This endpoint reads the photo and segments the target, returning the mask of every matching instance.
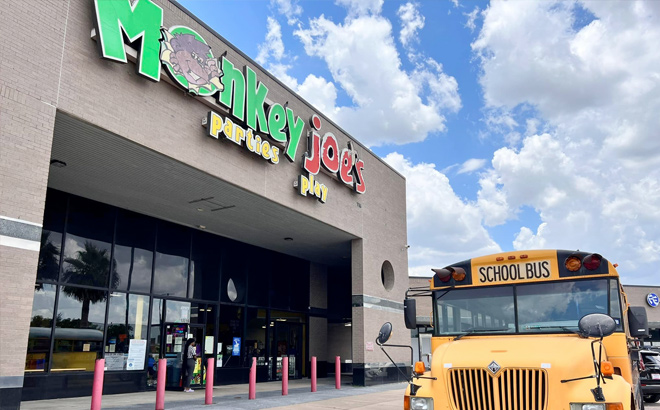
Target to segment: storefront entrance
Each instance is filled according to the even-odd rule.
[[[274,321],[274,336],[271,356],[275,362],[274,371],[272,378],[274,380],[282,380],[282,363],[284,357],[289,357],[289,379],[298,379],[303,377],[304,344],[303,335],[303,324],[299,323],[291,323],[283,321]]]
[[[204,385],[206,379],[205,374],[204,345],[206,329],[204,325],[200,325],[180,323],[166,323],[164,326],[164,337],[162,343],[162,350],[167,363],[166,378],[166,389],[180,389],[182,386],[183,367],[187,352],[186,353],[187,342],[190,338],[194,338],[197,342],[196,348],[197,354],[197,362],[193,374],[192,385]],[[213,349],[211,345],[211,354]]]

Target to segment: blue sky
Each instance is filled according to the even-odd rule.
[[[185,7],[294,90],[406,176],[410,274],[429,275],[431,267],[441,267],[472,256],[517,249],[560,248],[598,252],[617,264],[626,284],[660,285],[660,233],[660,53],[660,2],[578,1],[508,2],[445,0],[411,2],[370,0],[303,1],[287,0],[213,1],[179,0]]]

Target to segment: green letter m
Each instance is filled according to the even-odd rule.
[[[137,0],[133,6],[128,0],[94,0],[96,12],[96,28],[102,57],[127,63],[122,32],[126,34],[131,43],[142,37],[141,49],[138,59],[138,73],[154,81],[160,81],[160,30],[163,20],[163,9],[148,0]]]

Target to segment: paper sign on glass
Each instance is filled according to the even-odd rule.
[[[213,348],[214,340],[214,336],[207,336],[205,337],[204,350],[205,354],[213,354]]]
[[[143,370],[146,351],[146,340],[142,340],[130,339],[129,347],[129,351],[126,366],[127,370]]]

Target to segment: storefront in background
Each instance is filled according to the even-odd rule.
[[[179,389],[181,381],[182,358],[188,338],[197,339],[198,362],[192,384],[204,385],[208,358],[215,359],[216,380],[222,384],[246,382],[252,359],[256,358],[258,381],[281,380],[282,358],[289,357],[289,378],[301,378],[308,374],[308,321],[310,262],[300,259],[54,190],[48,190],[25,367],[24,398],[49,397],[49,386],[67,382],[76,373],[93,371],[96,359],[105,357],[107,373],[122,372],[124,384],[134,383],[135,390],[156,387],[156,365],[161,356],[167,359],[167,388]],[[335,317],[350,317],[350,289],[329,284],[328,295],[346,303],[343,311],[332,312]],[[349,268],[332,268],[332,276],[350,278]],[[66,395],[87,394],[86,387],[69,386]]]
[[[245,382],[252,359],[257,361],[259,382],[280,379],[282,358],[289,357],[290,378],[308,377],[311,356],[317,357],[321,377],[335,368],[327,365],[340,355],[343,372],[353,375],[353,384],[362,385],[398,380],[397,373],[372,343],[385,320],[403,330],[402,299],[408,286],[404,178],[352,137],[173,0],[92,0],[85,2],[31,4],[15,2],[0,12],[6,22],[0,29],[16,49],[37,50],[40,63],[26,68],[19,52],[3,53],[0,99],[2,103],[0,219],[0,326],[11,331],[0,333],[0,408],[18,408],[21,400],[90,395],[95,359],[106,359],[104,394],[154,389],[157,359],[167,358],[167,388],[180,389],[180,362],[187,338],[196,337],[199,358],[193,382],[204,384],[207,358],[214,358],[215,379],[224,384]],[[406,352],[394,352],[396,362],[409,365]],[[405,332],[395,332],[393,343],[406,343]]]

